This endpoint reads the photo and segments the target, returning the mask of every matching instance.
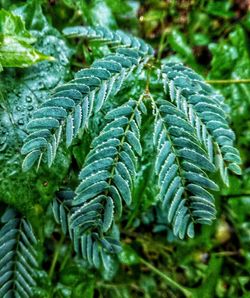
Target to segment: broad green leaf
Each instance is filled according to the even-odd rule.
[[[71,52],[62,39],[58,32],[54,30],[55,35],[53,37],[46,29],[44,32],[33,30],[32,33],[37,39],[36,46],[38,50],[55,57],[56,61],[52,63],[47,61],[44,61],[27,69],[18,70],[12,69],[5,69],[0,75],[0,88],[2,94],[0,112],[0,148],[1,152],[0,159],[0,201],[9,204],[26,213],[33,215],[41,209],[40,205],[46,206],[53,197],[54,191],[58,189],[58,184],[67,172],[69,161],[67,154],[60,151],[58,161],[53,169],[47,170],[45,166],[41,171],[38,179],[36,172],[22,173],[21,169],[22,161],[20,151],[23,141],[27,137],[27,132],[25,127],[31,117],[34,110],[48,99],[48,95],[50,91],[63,81],[68,72]],[[25,160],[25,167],[30,167],[30,163],[37,162],[39,158],[36,153]],[[39,138],[41,139],[48,134],[48,131],[44,130],[37,134],[33,135],[28,140]],[[25,32],[24,37],[29,39],[29,34],[20,27],[20,32]],[[8,25],[8,32],[12,26]],[[48,22],[46,25],[49,28]]]
[[[3,9],[1,10],[0,11],[0,34],[3,36],[14,36],[17,40],[27,42],[25,43],[31,44],[35,42],[36,40],[26,29],[24,23],[20,17],[14,14]]]
[[[13,14],[2,9],[0,12],[0,63],[1,67],[27,67],[41,61],[46,60],[52,61],[55,59],[53,57],[45,55],[41,53],[29,44],[34,43],[36,39],[25,29],[24,23],[20,17]]]

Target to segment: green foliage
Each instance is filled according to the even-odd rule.
[[[160,101],[155,104],[156,116],[157,114],[154,135],[158,153],[156,159],[155,170],[158,177],[158,182],[160,189],[160,195],[162,203],[162,208],[167,211],[168,222],[173,223],[174,233],[183,239],[186,233],[190,237],[194,237],[194,222],[201,223],[210,223],[215,216],[214,198],[204,189],[218,190],[217,185],[209,179],[204,171],[214,171],[215,169],[213,165],[209,160],[206,154],[194,136],[195,131],[185,118],[185,114],[177,110],[175,106],[164,101]]]
[[[209,79],[216,79],[220,78],[237,80],[238,79],[247,79],[250,77],[249,62],[248,37],[241,26],[237,26],[234,31],[231,32],[227,39],[223,39],[217,44],[211,44],[210,47],[213,57],[211,64],[212,68],[209,74]],[[236,131],[240,142],[248,142],[240,136],[241,132],[248,130],[248,111],[250,91],[249,84],[231,84],[226,86],[220,85],[218,86],[223,94],[223,95],[227,97],[230,103],[231,109],[231,114],[234,124],[234,128]]]
[[[1,259],[0,270],[1,274],[0,283],[0,295],[3,297],[30,297],[33,293],[33,289],[36,284],[34,277],[36,268],[38,267],[36,251],[33,246],[37,243],[30,224],[25,218],[19,216],[13,209],[7,209],[0,220],[4,224],[1,228],[0,233],[0,246],[1,250],[0,255]]]
[[[47,101],[33,114],[33,118],[27,126],[28,131],[33,133],[28,136],[20,153],[27,155],[23,163],[23,169],[27,172],[36,162],[40,163],[45,153],[45,160],[50,168],[55,158],[57,149],[60,141],[63,128],[65,125],[66,143],[68,148],[71,144],[73,139],[78,133],[80,128],[85,128],[88,124],[88,120],[92,114],[98,112],[101,108],[103,104],[110,96],[118,93],[122,87],[123,83],[134,69],[136,67],[142,66],[148,60],[148,55],[152,55],[152,49],[142,41],[120,32],[113,33],[102,27],[94,29],[82,27],[65,30],[66,34],[71,36],[84,36],[93,39],[102,40],[112,45],[113,43],[131,48],[118,48],[116,52],[94,62],[89,69],[81,70],[75,74],[75,78],[66,84],[56,88],[51,99]]]
[[[233,142],[235,139],[235,135],[229,127],[225,117],[227,117],[225,112],[227,108],[223,103],[223,98],[204,82],[201,77],[196,75],[193,71],[188,70],[181,66],[173,66],[170,64],[163,67],[163,79],[165,79],[165,90],[168,86],[171,100],[176,102],[178,108],[183,111],[191,124],[195,129],[197,137],[207,151],[210,161],[216,164],[220,171],[223,181],[228,185],[228,168],[237,174],[241,174],[241,170],[238,165],[241,161],[238,151],[233,147]],[[213,141],[215,141],[216,151],[213,147]],[[216,156],[214,156],[214,151],[216,152]]]
[[[52,31],[46,22],[42,31],[33,30],[33,35],[37,37],[36,47],[43,52],[56,58],[56,61],[50,62],[45,61],[26,69],[21,70],[7,69],[0,75],[1,103],[0,112],[1,149],[0,164],[0,179],[2,182],[0,186],[1,200],[16,207],[26,213],[34,214],[37,203],[46,206],[51,197],[53,192],[58,189],[58,185],[65,175],[69,165],[69,159],[67,153],[61,150],[57,165],[60,168],[50,171],[43,169],[38,178],[34,172],[27,175],[23,174],[21,168],[22,157],[20,155],[20,147],[27,135],[25,127],[33,112],[40,105],[45,102],[50,91],[61,81],[68,75],[71,52],[56,30]],[[23,185],[19,189],[16,185]],[[30,185],[36,185],[36,187],[30,187]],[[53,183],[49,182],[50,178]]]
[[[76,196],[72,203],[74,207],[71,219],[71,227],[81,234],[90,229],[97,230],[101,238],[110,230],[115,217],[120,218],[122,213],[122,201],[129,206],[132,200],[130,188],[132,187],[133,179],[135,171],[136,154],[141,156],[141,147],[139,139],[139,131],[141,123],[140,111],[138,106],[143,103],[139,100],[138,102],[131,100],[129,102],[107,113],[106,119],[112,120],[103,129],[98,136],[93,140],[92,145],[94,149],[90,151],[87,157],[83,168],[79,175],[81,182],[76,190]],[[109,239],[110,244],[107,243],[106,247],[112,254],[118,250]],[[104,240],[100,239],[101,243]]]
[[[225,111],[226,107],[218,94],[202,80],[200,76],[180,64],[172,63],[163,65],[161,72],[165,92],[169,92],[170,99],[174,105],[165,100],[152,102],[155,119],[154,141],[157,146],[157,152],[155,170],[159,180],[160,196],[163,209],[167,210],[167,220],[173,227],[174,234],[183,239],[186,234],[192,238],[194,234],[194,223],[210,224],[215,217],[214,197],[205,189],[218,190],[218,186],[208,178],[206,172],[213,172],[219,167],[223,181],[228,184],[227,167],[237,174],[241,173],[238,165],[241,161],[238,152],[233,146],[234,134],[228,127]],[[142,100],[153,95],[143,95],[136,101],[131,101],[107,113],[106,118],[113,121],[107,124],[91,144],[92,149],[86,157],[84,166],[79,175],[81,182],[76,191],[76,196],[72,202],[70,219],[62,212],[56,217],[61,218],[64,232],[68,223],[73,238],[81,240],[81,252],[84,259],[98,267],[100,262],[94,260],[99,254],[98,246],[95,241],[99,241],[111,253],[116,252],[115,245],[104,237],[112,225],[115,215],[121,216],[123,200],[128,207],[132,203],[131,189],[136,172],[135,155],[143,155],[139,139],[141,122],[139,107],[146,113],[146,109]],[[71,37],[83,37],[97,40],[117,47],[116,52],[94,62],[89,69],[80,70],[70,82],[56,88],[52,97],[33,113],[33,118],[26,127],[30,133],[26,139],[21,151],[26,156],[23,163],[23,170],[27,172],[38,160],[38,166],[46,153],[45,161],[51,166],[61,139],[62,127],[65,126],[66,144],[68,148],[81,127],[86,127],[93,112],[97,113],[110,95],[115,96],[120,90],[123,83],[136,65],[144,63],[152,52],[151,48],[143,42],[119,32],[114,33],[102,27],[92,28],[76,27],[65,29],[64,33]]]
[[[35,40],[30,33],[26,30],[23,22],[20,17],[2,9],[0,12],[0,68],[5,67],[27,67],[32,65],[40,61],[47,60],[53,61],[53,57],[44,55],[38,51],[29,44],[35,43]]]
[[[0,296],[10,297],[172,297],[247,297],[249,285],[249,215],[248,200],[249,194],[248,143],[249,135],[248,106],[248,75],[249,53],[248,48],[249,14],[243,16],[244,5],[225,1],[194,2],[136,1],[39,1],[29,0],[25,4],[14,0],[1,2],[1,30],[6,42],[6,36],[44,56],[47,60],[25,69],[12,67],[27,66],[12,53],[9,58],[16,60],[1,71],[0,92],[0,201],[2,220],[0,235],[1,256],[0,269]],[[31,228],[39,241],[37,245]],[[242,21],[234,26],[236,18]],[[240,154],[245,164],[242,168]],[[216,84],[214,89],[208,82]]]

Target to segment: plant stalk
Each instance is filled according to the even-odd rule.
[[[206,80],[206,83],[213,84],[246,84],[250,83],[250,79],[230,79],[228,80]]]
[[[55,252],[54,253],[53,258],[50,269],[49,268],[49,273],[48,275],[50,279],[53,277],[54,272],[55,268],[59,255],[61,246],[64,241],[65,237],[66,236],[62,234],[61,238],[60,239],[60,240],[56,246]]]
[[[166,281],[169,285],[170,286],[179,290],[188,298],[194,297],[192,292],[191,290],[184,287],[179,284],[172,279],[170,277],[163,273],[151,264],[142,258],[140,258],[141,263],[142,263],[146,266],[156,274]]]

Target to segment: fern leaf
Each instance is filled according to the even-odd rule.
[[[33,297],[33,289],[36,285],[34,270],[38,265],[36,260],[37,256],[34,247],[36,243],[36,239],[33,233],[31,225],[27,220],[20,216],[12,209],[7,209],[1,219],[4,224],[0,231],[0,297]]]
[[[198,139],[202,142],[208,153],[210,161],[220,169],[221,176],[224,182],[228,184],[227,168],[235,173],[240,174],[240,169],[239,165],[241,161],[238,151],[233,146],[235,136],[233,132],[229,127],[227,120],[226,110],[226,106],[223,102],[223,97],[216,92],[211,86],[207,85],[201,77],[190,69],[178,63],[168,63],[162,66],[161,76],[162,76],[164,86],[164,90],[170,94],[171,101],[175,103],[180,111],[184,113],[191,126],[195,128]],[[225,145],[227,150],[233,150],[234,154],[228,160],[228,156],[225,151]]]
[[[155,165],[155,171],[158,176],[158,180],[160,191],[159,195],[161,203],[163,209],[167,211],[167,220],[173,227],[174,234],[182,239],[185,235],[194,236],[194,231],[193,227],[194,223],[205,223],[210,224],[214,218],[216,213],[212,195],[205,189],[218,190],[218,186],[208,178],[206,172],[214,172],[215,168],[202,148],[200,142],[195,138],[196,132],[194,127],[188,122],[184,113],[180,112],[176,106],[169,102],[161,100],[152,103],[155,110],[155,119],[154,142],[157,148],[157,155]],[[209,210],[207,210],[207,204],[206,203],[209,195]],[[191,138],[186,138],[187,131]],[[172,114],[179,116],[172,117]],[[196,189],[200,190],[199,195]],[[178,130],[178,135],[175,134]]]
[[[139,107],[142,96],[138,102],[131,100],[127,103],[107,113],[106,118],[108,122],[99,135],[92,142],[92,149],[86,158],[85,164],[79,176],[82,181],[76,189],[76,195],[72,203],[73,206],[78,206],[72,212],[70,226],[79,236],[84,244],[84,252],[87,254],[81,254],[90,262],[87,251],[89,246],[95,245],[95,241],[88,240],[90,236],[99,239],[103,248],[112,253],[121,249],[117,241],[109,239],[104,235],[109,231],[113,224],[114,216],[120,216],[122,211],[122,199],[127,205],[131,205],[131,188],[133,181],[135,171],[136,155],[141,152],[140,142],[138,134],[133,132],[135,119],[135,115],[140,112]],[[92,263],[95,264],[97,256],[96,251],[93,255]],[[140,125],[136,122],[139,131]]]
[[[89,69],[84,69],[77,72],[74,79],[67,83],[56,88],[51,98],[40,107],[33,115],[33,119],[28,123],[27,128],[29,134],[21,150],[22,154],[26,155],[36,150],[36,154],[31,154],[26,157],[23,166],[23,170],[28,171],[35,163],[47,162],[48,166],[52,165],[60,141],[62,129],[65,128],[66,142],[68,148],[80,129],[88,126],[88,120],[92,114],[99,111],[104,103],[111,95],[115,95],[121,88],[124,82],[132,71],[141,64],[143,65],[152,54],[152,50],[141,41],[136,43],[131,42],[131,45],[135,43],[137,47],[124,48],[118,48],[115,53],[109,55],[99,60],[96,60]],[[134,143],[135,139],[131,132],[130,141]],[[106,30],[101,31],[98,28],[98,32],[107,32]],[[46,130],[47,134],[41,134]],[[136,149],[140,152],[140,146]],[[107,36],[114,36],[111,33]],[[94,33],[94,29],[89,32]]]

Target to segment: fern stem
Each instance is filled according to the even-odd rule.
[[[130,115],[129,121],[124,131],[124,135],[122,137],[120,141],[120,145],[119,146],[118,151],[114,159],[114,162],[112,166],[111,173],[110,177],[108,181],[108,184],[111,185],[113,177],[114,177],[116,167],[119,160],[120,154],[124,143],[126,139],[127,132],[129,131],[131,124],[135,116],[135,111],[138,107],[140,103],[143,98],[143,95],[141,95],[134,109],[134,111],[131,116]],[[105,194],[107,195],[108,191],[107,190]]]
[[[167,138],[171,145],[172,150],[176,157],[176,163],[178,166],[179,177],[182,177],[181,169],[181,162],[178,157],[175,147],[174,148],[173,143],[168,131],[168,130],[164,122],[164,130]],[[184,189],[184,195],[186,198],[187,205],[188,211],[192,220],[193,224],[195,222],[194,218],[190,209],[189,201],[190,203],[189,197],[185,188],[185,180],[182,178],[181,179],[181,183]],[[157,105],[155,101],[155,100],[151,94],[148,95],[151,100],[153,109],[154,109],[156,117],[160,117],[162,120],[163,118]]]
[[[61,246],[64,241],[65,237],[66,236],[62,234],[61,238],[60,239],[60,240],[56,246],[56,247],[53,257],[50,269],[49,268],[49,273],[48,275],[50,279],[52,279],[54,272],[55,268],[59,255]]]
[[[175,281],[164,273],[159,270],[150,263],[145,260],[142,258],[140,258],[140,262],[142,263],[156,274],[159,276],[169,284],[170,286],[179,290],[188,298],[194,297],[193,294],[192,290],[188,289],[185,287],[184,287]]]
[[[166,47],[167,41],[166,43],[166,38],[167,34],[171,31],[170,30],[169,28],[164,29],[165,26],[163,22],[161,22],[161,25],[163,32],[161,36],[160,42],[159,44],[157,56],[157,60],[160,60],[162,56],[162,54],[164,50]]]
[[[21,230],[22,222],[20,219],[19,223],[19,227],[18,228],[19,232],[17,237],[16,240],[15,252],[18,252],[19,246],[20,248],[20,244]],[[13,274],[15,277],[16,280],[17,270],[17,266],[18,254],[16,254],[14,261]],[[13,289],[17,288],[16,287],[16,284],[14,282]]]
[[[70,249],[68,249],[66,254],[61,263],[59,271],[62,272],[65,267],[65,266],[67,263],[71,255],[72,251],[72,246],[70,246]]]
[[[213,84],[246,84],[250,83],[250,79],[232,79],[226,80],[226,79],[224,80],[206,80],[206,83]]]
[[[148,183],[151,176],[151,174],[154,170],[154,169],[153,165],[146,170],[147,174],[147,176],[146,174],[147,179],[144,179],[142,184],[138,189],[138,194],[134,196],[138,198],[135,205],[134,209],[131,211],[129,216],[128,221],[125,227],[126,230],[131,227],[132,224],[134,220],[138,215],[138,213],[140,210],[140,209],[142,202],[143,196],[139,194],[143,194],[146,188]]]

